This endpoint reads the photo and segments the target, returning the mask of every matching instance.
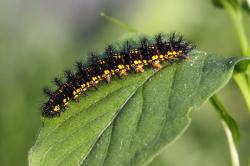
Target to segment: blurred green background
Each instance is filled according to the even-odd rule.
[[[27,165],[27,152],[34,142],[38,133],[40,125],[40,105],[45,98],[42,93],[42,86],[51,84],[52,77],[62,75],[62,71],[67,68],[72,68],[75,60],[84,57],[88,51],[99,50],[125,33],[126,31],[117,27],[98,15],[101,11],[130,24],[143,33],[153,34],[159,32],[181,32],[187,38],[195,43],[199,49],[209,52],[213,52],[225,56],[234,56],[240,53],[238,41],[230,20],[224,11],[214,8],[210,1],[192,0],[156,0],[152,1],[148,0],[70,0],[41,0],[0,0],[0,7],[0,134],[0,166],[17,166]],[[152,161],[151,166],[163,166],[167,165],[176,166],[212,166],[225,166],[230,165],[230,158],[226,138],[218,116],[208,102],[200,110],[192,112],[192,124],[181,138],[167,148],[157,157]],[[241,137],[239,145],[239,154],[242,166],[246,166],[250,156],[250,116],[246,109],[245,104],[234,82],[232,81],[219,94],[239,124],[241,131]],[[246,28],[250,35],[250,17],[245,15]]]

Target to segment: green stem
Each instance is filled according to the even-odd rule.
[[[100,12],[100,16],[104,17],[106,19],[112,23],[122,28],[123,29],[127,30],[129,32],[139,32],[137,30],[129,25],[114,18],[105,14],[103,11],[101,14]]]
[[[248,85],[248,81],[247,81],[245,76],[241,73],[235,73],[233,77],[235,81],[240,89],[243,96],[246,102],[246,104],[248,108],[249,112],[250,110],[250,86]]]
[[[234,7],[229,3],[225,1],[222,2],[224,7],[229,14],[231,18],[235,28],[240,44],[241,50],[241,54],[244,56],[250,56],[250,48],[248,48],[248,43],[246,33],[244,28],[243,21],[242,12],[240,7]],[[241,73],[237,73],[234,75],[234,79],[238,86],[245,100],[249,113],[250,111],[250,102],[249,104],[250,98],[250,82],[249,84],[250,76],[250,65],[247,69],[246,74]]]
[[[248,50],[248,43],[247,39],[246,34],[243,23],[243,19],[242,15],[241,10],[237,10],[234,12],[230,12],[231,17],[236,31],[237,33],[237,34],[240,44],[242,55],[246,56],[250,56]]]
[[[232,162],[232,166],[240,166],[239,158],[237,150],[235,144],[234,145],[232,134],[226,123],[223,121],[222,120],[222,124],[227,137],[229,147],[230,151],[231,160]]]
[[[248,43],[244,27],[243,22],[242,12],[240,7],[236,6],[233,6],[230,2],[224,1],[220,2],[222,3],[226,11],[227,11],[231,18],[235,28],[240,44],[242,55],[248,56]]]
[[[215,95],[209,99],[211,103],[215,108],[220,115],[222,120],[222,125],[226,134],[230,151],[230,155],[232,163],[232,166],[240,166],[240,164],[237,150],[235,141],[233,137],[233,130],[230,130],[230,128],[225,120],[226,115],[224,114],[228,112],[224,105],[221,103],[216,95]]]
[[[228,1],[220,1],[223,5],[225,9],[229,14],[231,18],[235,28],[239,41],[241,49],[241,54],[245,56],[250,56],[250,48],[248,48],[248,43],[243,23],[243,20],[241,8],[242,7],[233,5]],[[235,132],[229,127],[230,123],[227,123],[225,117],[223,118],[225,112],[227,112],[226,108],[224,107],[217,97],[218,96],[213,96],[210,100],[213,105],[215,108],[220,114],[222,120],[222,124],[226,134],[230,151],[231,160],[233,166],[239,166],[240,164],[237,150],[235,141],[233,137],[233,133],[231,132]],[[247,74],[250,71],[247,71],[246,74],[241,73],[235,73],[234,75],[234,79],[236,82],[244,98],[247,105],[249,112],[250,110],[250,103],[247,101],[250,101],[250,85],[248,85],[248,80],[250,80],[250,74]],[[248,70],[250,70],[250,67],[248,67]]]

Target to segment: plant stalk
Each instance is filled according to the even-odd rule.
[[[250,56],[250,48],[248,47],[248,43],[246,34],[243,23],[242,11],[240,7],[238,7],[234,8],[232,5],[225,1],[223,1],[223,5],[227,12],[228,12],[230,16],[236,31],[239,41],[241,49],[241,54],[244,56]],[[247,106],[249,113],[250,111],[250,81],[249,83],[250,77],[250,67],[249,65],[245,74],[241,73],[235,73],[233,77],[243,96]]]
[[[122,28],[123,29],[127,30],[129,32],[139,32],[137,30],[129,25],[114,18],[105,14],[103,11],[101,14],[100,12],[100,16],[104,17],[106,19],[115,25],[116,25]]]
[[[239,158],[236,146],[235,145],[233,139],[232,134],[228,126],[227,125],[224,121],[222,121],[222,125],[226,134],[227,138],[230,151],[230,155],[232,163],[232,166],[240,166]]]
[[[222,120],[222,125],[226,134],[228,142],[230,153],[231,160],[232,164],[232,166],[240,166],[240,164],[237,150],[235,141],[233,137],[232,130],[231,131],[227,123],[224,119],[223,116],[225,116],[224,113],[228,112],[226,108],[218,98],[215,94],[214,96],[210,98],[210,102],[214,107],[220,115]]]

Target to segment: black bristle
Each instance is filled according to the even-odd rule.
[[[105,51],[108,57],[113,55],[115,51],[113,45],[108,45]]]
[[[60,87],[64,84],[63,83],[60,79],[56,77],[54,80],[55,86],[56,84],[59,88]]]
[[[80,61],[76,61],[76,66],[77,68],[81,68],[83,65],[84,64]]]
[[[74,77],[74,75],[72,71],[70,70],[65,70],[65,72],[64,72],[66,77],[68,81],[71,81]]]
[[[143,54],[145,57],[145,59],[150,59],[151,57],[148,47],[149,47],[148,40],[148,39],[144,37],[144,38],[141,39],[140,42],[141,45],[139,49],[142,55]],[[142,59],[142,56],[139,58]]]
[[[171,33],[169,39],[170,41],[174,41],[174,40],[176,36],[176,32],[172,32],[174,33]]]
[[[176,43],[180,44],[183,40],[183,36],[181,34],[180,37],[179,35],[177,39],[176,37]]]
[[[123,44],[123,48],[122,53],[125,54],[129,53],[129,52],[132,48],[132,47],[129,42],[130,41],[127,41]]]
[[[165,46],[166,46],[166,42],[163,38],[163,34],[160,33],[156,35],[155,38],[156,45],[158,54],[163,54],[161,55],[166,54],[166,50],[167,50]]]
[[[43,90],[44,94],[50,97],[54,94],[53,93],[52,90],[47,87],[44,87]]]
[[[77,61],[76,63],[77,73],[83,73],[85,68],[86,68],[81,61]]]
[[[163,44],[163,35],[160,33],[156,35],[155,38],[156,44],[160,45]]]
[[[148,39],[145,37],[140,40],[141,46],[143,49],[147,49],[147,48],[149,44],[148,43]]]
[[[90,54],[90,58],[89,61],[91,64],[95,64],[98,60],[98,57],[96,53],[95,52],[91,52]]]

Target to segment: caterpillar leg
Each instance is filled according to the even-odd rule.
[[[105,82],[108,83],[111,81],[111,74],[108,74],[103,77]]]
[[[118,73],[120,77],[125,76],[129,75],[128,74],[126,69],[123,69],[118,72]]]
[[[144,69],[142,64],[138,65],[136,65],[135,68],[135,72],[140,73],[144,72]]]
[[[98,90],[98,88],[97,83],[92,83],[92,87],[96,90]]]
[[[162,67],[159,60],[157,60],[153,62],[152,63],[153,68],[158,70],[162,68]]]
[[[188,56],[184,54],[182,54],[177,57],[180,59],[188,59]]]

